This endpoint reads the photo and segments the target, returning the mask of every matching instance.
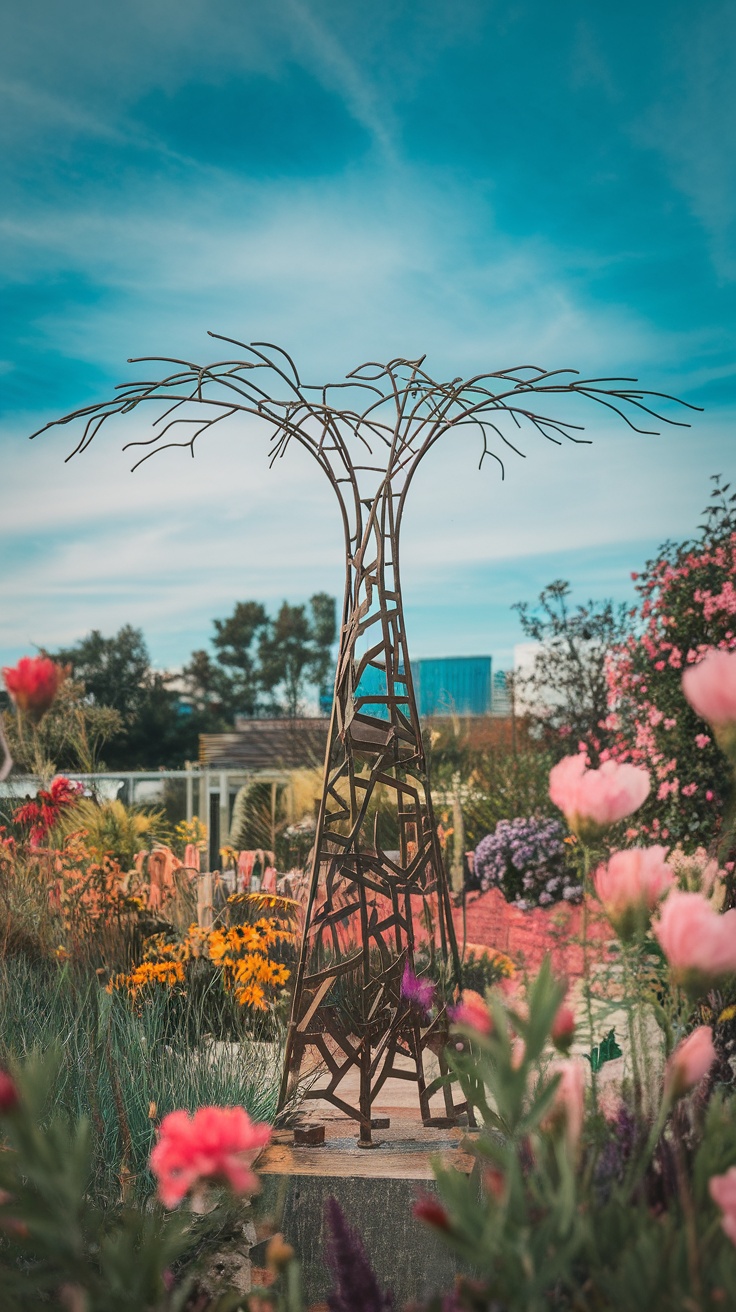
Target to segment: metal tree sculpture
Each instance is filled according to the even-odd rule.
[[[424,1124],[447,1124],[459,1110],[445,1089],[445,1117],[432,1117],[425,1072],[424,1053],[434,1050],[443,1069],[447,1025],[445,1003],[460,971],[447,882],[439,849],[406,639],[399,571],[399,533],[408,490],[420,461],[444,434],[463,425],[474,425],[481,439],[481,463],[487,454],[502,463],[489,444],[493,438],[519,452],[499,425],[505,419],[519,429],[525,422],[551,441],[576,440],[581,427],[542,411],[556,395],[584,397],[613,409],[634,431],[646,433],[629,415],[645,414],[667,423],[678,423],[659,414],[655,402],[674,398],[639,389],[636,379],[580,379],[575,372],[525,366],[442,383],[425,373],[423,359],[364,364],[339,384],[315,387],[303,384],[291,358],[282,349],[267,343],[244,344],[221,336],[245,357],[200,367],[185,361],[146,357],[175,368],[163,379],[122,384],[113,399],[74,412],[55,422],[87,421],[74,454],[85,449],[110,415],[128,413],[144,403],[164,404],[151,438],[126,444],[150,448],[133,467],[168,446],[193,448],[201,432],[240,413],[255,416],[271,424],[271,463],[284,454],[293,439],[308,450],[330,481],[342,513],[346,556],[346,581],[335,686],[302,947],[295,985],[281,1102],[299,1073],[311,1068],[313,1078],[305,1096],[325,1099],[360,1124],[360,1143],[371,1144],[372,1104],[387,1078],[414,1080]],[[434,1023],[401,993],[402,976],[430,957],[445,988]],[[383,851],[378,840],[377,809],[388,796],[398,819],[398,850]],[[373,669],[371,691],[362,681],[366,670]]]

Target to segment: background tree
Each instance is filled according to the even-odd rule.
[[[637,828],[643,833],[691,848],[711,845],[725,815],[730,792],[730,777],[726,761],[714,741],[709,726],[700,720],[681,692],[682,669],[698,661],[707,648],[736,649],[736,494],[715,475],[712,494],[697,536],[690,541],[663,543],[655,559],[648,561],[642,575],[633,575],[641,599],[635,631],[615,650],[608,669],[609,701],[608,732],[614,736],[613,755],[648,767],[653,779],[652,793],[636,817]]]
[[[581,740],[585,742],[594,758],[610,744],[613,736],[607,726],[608,696],[606,665],[610,650],[624,642],[630,631],[631,615],[625,604],[616,605],[609,600],[570,607],[570,583],[557,579],[542,591],[535,606],[524,602],[515,604],[525,636],[540,645],[530,670],[514,675],[513,692],[517,706],[546,745],[557,753],[573,751]]]
[[[276,701],[283,713],[293,718],[302,711],[307,685],[321,687],[326,680],[331,663],[331,648],[336,636],[336,607],[334,598],[324,593],[317,593],[309,601],[309,614],[305,605],[293,606],[284,601],[276,618],[261,633],[258,650],[261,682],[265,692],[281,699]]]
[[[171,686],[174,678],[152,669],[148,649],[141,630],[125,624],[115,636],[105,637],[96,629],[74,645],[53,653],[55,660],[71,666],[72,677],[89,712],[113,711],[117,717],[115,730],[108,736],[105,753],[106,764],[109,769],[149,769],[161,766],[176,768],[198,755],[198,733],[204,731],[206,720],[181,704],[181,697]],[[81,768],[62,754],[56,760],[58,768]]]

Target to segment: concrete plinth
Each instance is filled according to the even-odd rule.
[[[359,1232],[382,1287],[393,1290],[397,1306],[449,1288],[459,1267],[431,1228],[413,1218],[411,1210],[419,1192],[435,1192],[431,1160],[434,1155],[468,1173],[474,1161],[461,1147],[464,1131],[428,1129],[406,1115],[405,1109],[390,1109],[390,1126],[374,1133],[379,1146],[366,1150],[356,1144],[356,1126],[328,1111],[323,1118],[327,1135],[323,1147],[297,1147],[286,1141],[271,1143],[256,1165],[264,1188],[258,1208],[262,1216],[283,1209],[278,1225],[301,1258],[307,1304],[324,1300],[332,1284],[326,1260],[325,1203],[329,1196],[335,1196],[350,1225]]]

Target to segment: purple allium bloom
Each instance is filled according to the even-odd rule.
[[[325,1214],[330,1232],[327,1254],[334,1281],[334,1286],[326,1301],[331,1312],[390,1312],[394,1307],[393,1294],[382,1292],[359,1235],[348,1224],[340,1206],[334,1197],[328,1197],[325,1206]]]
[[[425,1013],[429,1011],[434,1003],[435,987],[429,980],[417,978],[407,960],[403,974],[401,988],[401,996],[419,1010]]]

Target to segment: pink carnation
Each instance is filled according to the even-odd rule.
[[[665,1076],[665,1093],[676,1099],[693,1088],[707,1075],[716,1058],[716,1050],[713,1043],[712,1030],[710,1026],[699,1026],[677,1046],[668,1061]]]
[[[172,1112],[161,1121],[158,1140],[151,1154],[150,1165],[158,1180],[158,1197],[167,1208],[175,1207],[197,1183],[206,1179],[226,1181],[235,1194],[256,1192],[259,1182],[250,1167],[259,1150],[270,1140],[271,1128],[264,1123],[253,1123],[244,1108],[205,1107],[198,1110],[191,1116],[184,1110]]]
[[[684,695],[698,715],[714,726],[724,726],[736,723],[736,653],[710,648],[703,660],[687,669],[682,676],[682,684]]]
[[[721,1223],[724,1231],[732,1243],[736,1245],[736,1166],[732,1166],[724,1175],[710,1177],[709,1186],[709,1191],[712,1198],[723,1214]]]
[[[736,908],[719,915],[708,900],[699,893],[674,890],[665,901],[654,931],[666,957],[674,978],[696,997],[708,989],[736,972]]]
[[[653,911],[675,882],[674,873],[666,861],[666,849],[658,844],[645,848],[638,847],[614,853],[607,864],[599,867],[594,878],[595,890],[610,920],[620,937],[625,940],[646,931]]]
[[[562,810],[571,829],[581,837],[592,836],[634,812],[642,805],[650,790],[650,779],[647,771],[629,764],[623,764],[607,759],[598,770],[587,769],[587,757],[581,753],[576,756],[563,758],[550,772],[549,792],[552,801]]]

